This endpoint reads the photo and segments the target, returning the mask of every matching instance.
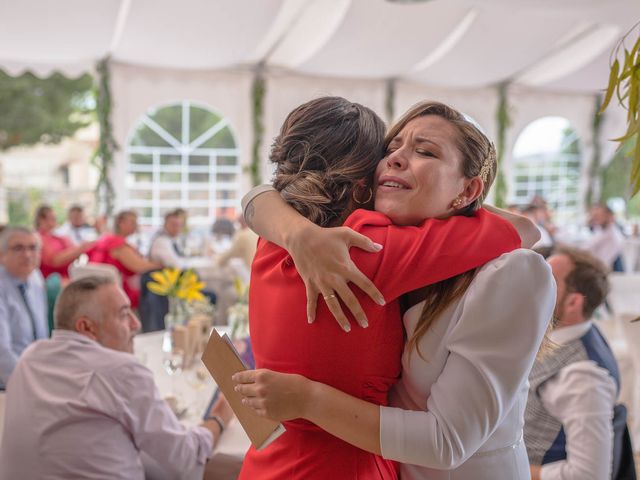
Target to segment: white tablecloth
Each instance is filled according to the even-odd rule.
[[[190,426],[200,424],[205,411],[213,395],[216,385],[199,358],[193,365],[172,378],[163,367],[163,357],[162,344],[165,332],[153,332],[137,335],[134,344],[135,356],[153,372],[157,387],[163,397],[175,394],[178,400],[178,409],[187,409],[181,420],[183,424]],[[229,424],[216,448],[216,452],[242,457],[248,448],[250,443],[248,438],[238,422],[234,419]],[[226,331],[224,327],[215,327],[222,333]]]

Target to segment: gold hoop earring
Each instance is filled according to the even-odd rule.
[[[356,194],[356,190],[354,188],[352,195],[354,202],[361,205],[369,203],[371,201],[373,194],[372,189],[373,188],[369,187],[369,195],[367,199],[365,201],[361,201],[357,198]]]

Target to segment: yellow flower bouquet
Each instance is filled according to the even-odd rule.
[[[196,274],[192,269],[184,270],[184,271],[177,268],[165,268],[161,270],[151,273],[152,281],[147,282],[147,288],[154,294],[168,297],[169,303],[169,310],[165,318],[165,328],[169,329],[172,327],[183,323],[187,314],[187,304],[194,302],[200,302],[205,300],[202,290],[205,284],[199,280]]]

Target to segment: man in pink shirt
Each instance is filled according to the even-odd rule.
[[[120,287],[107,278],[88,277],[70,283],[58,299],[54,316],[56,328],[51,339],[35,342],[23,354],[8,382],[4,430],[0,451],[0,479],[32,479],[39,478],[60,479],[76,478],[145,479],[142,457],[148,458],[170,478],[181,478],[190,472],[202,469],[232,413],[225,402],[218,404],[211,419],[199,426],[188,429],[181,425],[158,392],[151,372],[132,356],[133,337],[140,324],[130,308],[130,302]]]

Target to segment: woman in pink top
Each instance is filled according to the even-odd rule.
[[[121,275],[124,290],[131,302],[132,308],[137,308],[140,294],[140,287],[139,274],[162,267],[162,265],[147,260],[132,246],[126,242],[126,238],[136,232],[138,228],[136,212],[129,210],[124,210],[117,214],[114,221],[114,234],[104,234],[96,243],[95,247],[88,252],[90,262],[108,264],[117,268]]]
[[[72,242],[68,238],[55,235],[54,230],[57,225],[55,215],[52,208],[47,205],[42,205],[36,210],[35,223],[36,229],[41,239],[42,245],[41,262],[40,269],[45,278],[56,272],[65,280],[69,279],[68,267],[82,254],[92,247],[93,242],[83,242],[74,246]]]

